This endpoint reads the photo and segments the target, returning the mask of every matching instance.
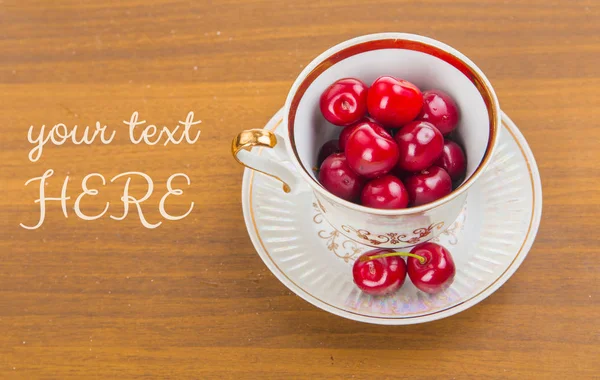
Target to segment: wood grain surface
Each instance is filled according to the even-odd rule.
[[[529,1],[364,1],[342,0],[310,2],[246,0],[204,1],[148,0],[94,1],[28,1],[4,0],[0,2],[0,168],[0,378],[109,378],[370,378],[507,379],[594,378],[600,375],[600,294],[599,290],[600,138],[600,1]],[[289,88],[305,64],[332,45],[354,36],[383,31],[405,31],[433,37],[454,46],[475,61],[493,83],[504,111],[516,122],[530,144],[542,173],[544,215],[536,242],[519,271],[491,297],[465,312],[443,320],[416,326],[385,327],[352,322],[319,310],[288,291],[265,267],[251,245],[242,217],[240,191],[242,170],[230,156],[230,140],[240,129],[260,128],[283,103]],[[167,178],[178,171],[188,174],[193,183],[167,204],[173,214],[185,212],[193,200],[193,213],[179,221],[167,221],[153,231],[142,227],[134,209],[125,220],[81,221],[71,209],[84,176],[95,171],[108,178],[126,171],[143,171],[155,181],[155,192],[143,208],[150,221],[159,221],[158,205]],[[39,162],[29,162],[27,132],[30,125],[95,125],[96,120],[118,131],[113,144],[46,146]],[[143,146],[130,144],[124,122],[136,109],[148,123],[173,127],[191,111],[202,121],[200,140],[195,144]],[[34,224],[39,216],[38,188],[24,182],[50,168],[55,171],[46,189],[51,196],[57,196],[65,176],[70,175],[67,220],[56,202],[49,204],[45,223],[37,231],[20,228],[19,223]],[[97,198],[85,200],[86,213],[100,212],[107,200],[114,215],[123,211],[119,203],[124,181],[105,185]],[[142,194],[145,187],[136,181],[131,189]]]

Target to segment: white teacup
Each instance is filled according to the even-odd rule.
[[[501,124],[501,114],[498,101],[490,83],[478,67],[460,52],[436,40],[416,35],[400,33],[381,33],[354,38],[334,46],[316,58],[301,72],[289,92],[284,109],[283,135],[260,129],[243,131],[233,140],[232,149],[235,158],[244,165],[283,181],[283,190],[292,195],[307,184],[311,187],[325,219],[340,233],[362,244],[385,248],[404,248],[432,239],[448,228],[457,217],[463,207],[468,191],[488,165],[496,145]],[[325,142],[338,136],[342,128],[330,124],[321,116],[319,105],[320,95],[330,84],[339,79],[349,77],[358,78],[370,85],[378,76],[389,75],[408,80],[422,89],[440,89],[451,95],[460,109],[460,120],[456,131],[467,157],[467,174],[462,184],[450,194],[434,202],[416,207],[394,210],[375,209],[348,202],[328,192],[319,182],[313,169],[316,165],[318,151]],[[292,173],[284,164],[263,155],[257,156],[250,151],[255,145],[273,148],[281,161],[290,160],[299,174]]]

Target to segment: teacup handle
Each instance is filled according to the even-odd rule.
[[[290,160],[285,147],[284,138],[273,132],[263,129],[251,129],[240,132],[232,141],[232,153],[235,160],[244,166],[272,177],[282,182],[284,192],[289,193],[292,191],[292,186],[297,187],[298,183],[297,177],[285,166],[271,158],[264,156],[260,156],[251,152],[253,147],[259,147],[272,148],[277,157],[282,160]]]

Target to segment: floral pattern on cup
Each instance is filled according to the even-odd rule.
[[[440,230],[444,227],[444,222],[437,222],[425,227],[417,228],[409,234],[404,233],[392,232],[381,234],[375,234],[363,229],[357,229],[351,226],[346,225],[342,225],[342,228],[345,232],[354,234],[358,238],[367,242],[373,245],[406,243],[412,245],[417,244],[426,240],[425,238],[431,234],[434,229]]]
[[[330,231],[324,230],[319,230],[317,234],[319,238],[326,240],[327,249],[346,262],[358,255],[359,255],[365,251],[358,243],[352,240],[348,239],[338,231],[334,229]],[[322,212],[317,203],[313,203],[313,207],[317,212],[312,219],[315,224],[320,224],[324,222]]]

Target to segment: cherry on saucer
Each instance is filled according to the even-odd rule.
[[[432,294],[446,289],[452,284],[456,271],[455,264],[449,251],[442,246],[431,242],[428,242],[417,245],[409,253],[425,258],[424,262],[414,257],[408,257],[407,262],[407,268],[409,277],[414,285],[421,291]]]
[[[399,290],[405,281],[406,273],[417,289],[430,294],[435,294],[448,288],[453,282],[456,272],[455,264],[449,251],[441,245],[427,241],[416,246],[409,252],[401,252],[390,249],[375,249],[361,255],[355,262],[352,269],[352,273],[355,284],[365,293],[376,296],[386,295]],[[406,263],[403,257],[407,258]]]
[[[360,256],[355,262],[352,269],[353,277],[355,284],[364,292],[371,295],[385,295],[396,291],[401,287],[405,280],[406,276],[406,264],[403,258],[396,255],[386,256],[395,252],[390,249],[375,249]]]

